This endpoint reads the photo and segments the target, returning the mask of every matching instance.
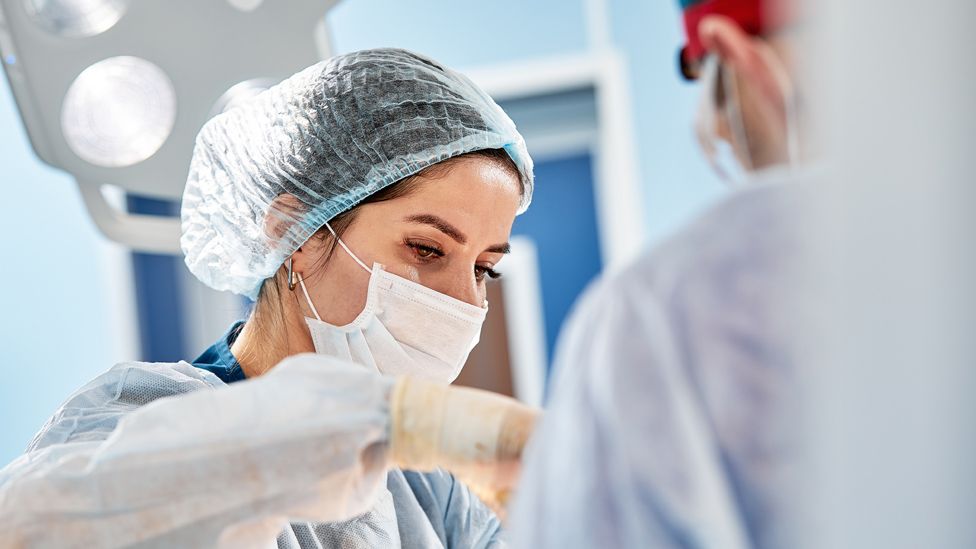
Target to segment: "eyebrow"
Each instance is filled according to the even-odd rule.
[[[430,225],[462,245],[467,243],[467,237],[455,227],[442,218],[432,214],[418,214],[416,215],[407,216],[404,220],[411,223]],[[491,245],[485,251],[493,253],[507,254],[510,253],[510,243]]]

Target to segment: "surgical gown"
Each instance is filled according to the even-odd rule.
[[[511,545],[522,548],[624,547],[697,548],[782,547],[792,514],[789,470],[797,455],[797,426],[791,405],[794,398],[794,352],[789,337],[807,290],[796,261],[802,242],[798,221],[806,187],[801,180],[788,185],[769,178],[731,196],[692,225],[620,273],[598,282],[582,298],[561,338],[556,358],[556,377],[548,411],[527,450],[522,480],[511,516]]]
[[[499,519],[461,483],[444,471],[422,473],[388,468],[389,396],[392,380],[320,354],[291,357],[263,377],[246,381],[228,347],[239,330],[237,326],[192,364],[184,363],[121,363],[72,394],[34,438],[26,454],[0,471],[0,527],[5,543],[35,547],[273,547],[288,548],[331,547],[501,547]]]

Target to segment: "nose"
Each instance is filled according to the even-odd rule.
[[[485,296],[481,286],[475,278],[473,264],[465,269],[452,270],[443,282],[443,286],[438,291],[466,303],[480,307],[484,306]]]

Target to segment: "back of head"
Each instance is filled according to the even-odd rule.
[[[704,151],[721,176],[731,177],[729,167],[720,161],[720,152],[727,149],[739,167],[731,170],[750,172],[778,165],[796,166],[808,153],[800,145],[808,146],[808,140],[800,138],[801,114],[798,109],[796,49],[793,44],[799,13],[795,0],[681,0],[687,41],[679,55],[681,74],[689,80],[702,79],[702,95],[696,129]],[[730,147],[719,147],[723,142]]]
[[[795,21],[797,9],[794,0],[678,0],[682,11],[686,43],[679,52],[679,64],[682,75],[687,79],[696,80],[700,75],[702,61],[709,52],[706,42],[700,33],[700,25],[710,17],[715,16],[726,18],[750,36],[762,37],[774,34]]]

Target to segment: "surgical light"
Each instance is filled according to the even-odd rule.
[[[229,4],[238,9],[242,11],[252,11],[258,8],[262,4],[263,0],[227,0]]]
[[[42,28],[54,35],[73,38],[94,36],[108,30],[120,20],[126,9],[127,2],[122,0],[24,0],[24,7],[31,19]]]
[[[133,196],[176,202],[181,198],[196,135],[207,119],[238,105],[285,78],[331,54],[324,18],[335,0],[0,0],[0,59],[33,148],[43,162],[73,175],[91,217],[105,235],[137,251],[179,254],[180,219],[129,213],[120,209],[102,191],[115,188]]]
[[[236,84],[217,100],[211,115],[216,115],[225,112],[242,104],[273,86],[276,82],[269,79],[254,79]]]
[[[129,166],[142,161],[156,153],[170,134],[176,117],[176,95],[171,81],[159,67],[143,59],[129,56],[122,56],[103,60],[85,69],[72,84],[65,96],[61,121],[63,134],[70,148],[82,159],[98,166],[113,167]]]

